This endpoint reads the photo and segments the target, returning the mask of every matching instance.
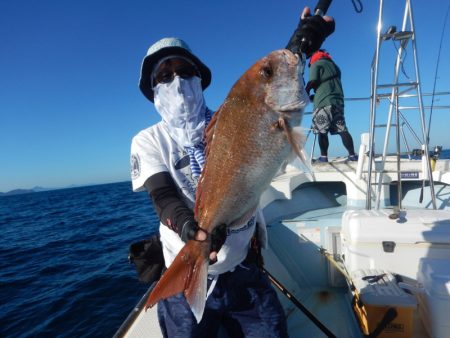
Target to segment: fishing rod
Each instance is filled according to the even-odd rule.
[[[439,65],[443,39],[447,20],[450,8],[450,4],[449,4],[444,20],[443,28],[441,34],[440,42],[437,59],[435,72],[433,88],[432,95],[432,99],[429,118],[428,127],[428,131],[426,137],[426,143],[428,146],[430,138],[431,122],[433,110],[435,94],[435,90],[436,86],[438,69]],[[423,197],[425,182],[425,177],[424,177],[422,182],[422,186],[420,191],[419,202],[420,203],[424,202],[423,201]],[[435,161],[436,161],[438,155],[434,154],[436,155],[433,156]],[[423,150],[428,152],[428,149]],[[428,178],[432,180],[432,177]]]
[[[263,267],[263,272],[266,273],[271,282],[294,304],[329,338],[338,338],[332,332],[313,315],[305,306],[301,304],[299,300],[293,295],[271,274]]]
[[[447,20],[450,8],[450,4],[449,4],[444,20],[443,28],[442,29],[438,54],[436,65],[432,95],[432,102],[431,104],[428,128],[427,142],[429,142],[430,131],[431,127],[431,121],[433,109],[435,93],[436,84],[437,80],[437,76],[440,59],[440,57],[442,46],[443,39]]]

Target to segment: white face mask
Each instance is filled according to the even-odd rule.
[[[175,76],[173,81],[169,83],[159,83],[154,89],[154,102],[156,110],[161,116],[168,128],[171,135],[180,146],[187,147],[195,146],[202,141],[205,124],[205,114],[206,106],[204,100],[201,84],[201,79],[196,76],[186,79]]]

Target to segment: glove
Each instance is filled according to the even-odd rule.
[[[318,15],[314,15],[301,20],[302,22],[300,33],[302,37],[300,48],[305,54],[309,57],[316,51],[320,48],[323,42],[334,30],[334,21],[326,22],[322,17]]]
[[[226,239],[227,235],[227,231],[226,226],[227,225],[223,224],[218,226],[211,232],[211,252],[216,251],[214,252],[218,252],[224,243]]]
[[[200,228],[194,218],[188,218],[183,224],[181,228],[181,233],[179,234],[181,238],[185,243],[189,240],[195,240],[197,232],[201,229]]]
[[[296,54],[305,53],[308,58],[316,51],[320,48],[325,39],[335,31],[335,23],[333,18],[328,16],[323,17],[319,15],[311,15],[310,11],[305,8],[301,16],[299,24],[288,43],[287,48]]]
[[[224,224],[218,226],[209,234],[210,238],[211,244],[210,252],[218,252],[224,243],[226,239],[227,235],[226,225]],[[198,231],[202,231],[207,232],[200,228],[195,220],[190,218],[185,221],[182,227],[180,236],[183,241],[186,242],[189,240],[196,240],[196,235]]]

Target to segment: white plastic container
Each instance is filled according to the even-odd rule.
[[[384,209],[382,210],[352,210],[344,212],[341,236],[343,253],[346,266],[350,273],[359,269],[382,269],[411,278],[416,280],[420,259],[424,257],[442,259],[450,259],[450,212],[443,210],[415,210],[401,211],[401,218],[393,219],[389,217],[394,211]]]
[[[430,337],[435,338],[446,338],[450,337],[450,260],[424,258],[421,259],[417,279],[422,291],[417,294],[419,305],[419,315]]]

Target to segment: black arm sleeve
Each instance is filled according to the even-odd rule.
[[[144,186],[148,192],[153,202],[156,211],[162,223],[179,234],[181,238],[181,232],[184,224],[189,221],[195,221],[193,211],[185,204],[180,195],[173,179],[168,172],[160,172],[148,178],[144,184]]]

